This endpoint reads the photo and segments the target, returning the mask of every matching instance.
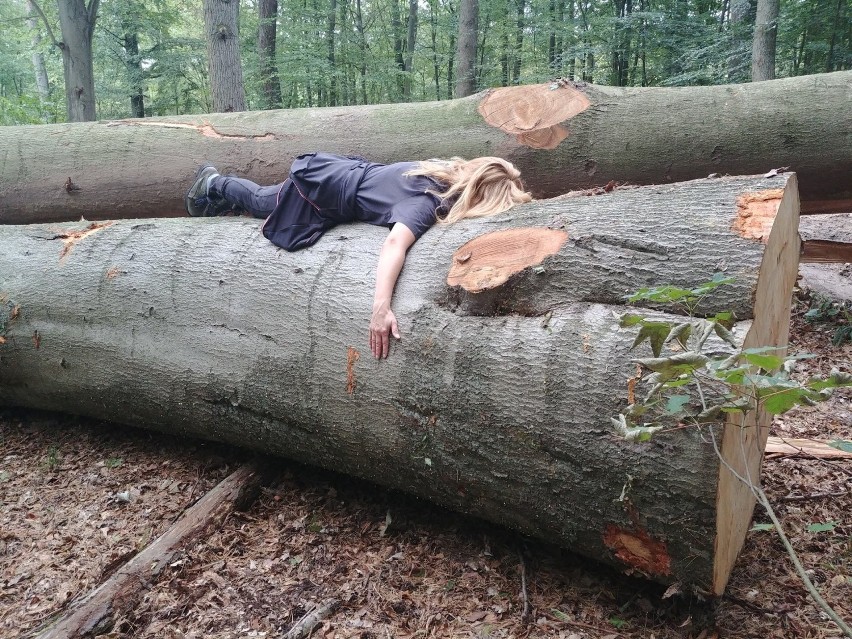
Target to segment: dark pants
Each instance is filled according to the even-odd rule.
[[[244,210],[257,218],[266,218],[271,214],[277,205],[279,195],[284,183],[271,186],[262,187],[251,181],[246,179],[228,176],[218,176],[210,181],[209,190],[212,195],[218,195],[237,208]]]

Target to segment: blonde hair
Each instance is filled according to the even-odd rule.
[[[438,160],[420,161],[418,167],[404,174],[410,176],[427,176],[448,187],[444,191],[432,190],[426,191],[446,200],[454,200],[446,216],[439,218],[439,223],[448,224],[464,219],[495,215],[508,210],[517,204],[531,201],[532,196],[524,190],[520,177],[520,171],[511,163],[498,157],[483,157],[467,160],[456,156],[447,161]]]

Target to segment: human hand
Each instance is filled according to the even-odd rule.
[[[370,348],[375,358],[379,359],[388,357],[389,352],[389,334],[395,338],[400,340],[400,336],[396,318],[389,306],[382,305],[374,308],[370,324]]]

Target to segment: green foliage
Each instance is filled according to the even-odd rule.
[[[476,75],[478,88],[547,81],[559,76],[603,84],[642,86],[714,84],[748,80],[754,12],[733,20],[728,0],[645,0],[631,3],[584,0],[479,0],[480,23]],[[276,60],[284,108],[442,99],[452,98],[459,0],[422,0],[417,6],[418,18],[413,50],[407,50],[408,3],[396,0],[279,0]],[[98,118],[114,118],[131,116],[132,96],[141,97],[146,116],[206,112],[211,108],[201,4],[198,0],[115,0],[101,5],[93,43]],[[64,118],[62,57],[41,20],[28,24],[25,0],[7,0],[0,4],[4,38],[0,40],[0,124],[54,122]],[[844,27],[852,19],[849,2],[784,1],[778,21],[777,73],[780,77],[852,68],[852,33]],[[265,105],[257,46],[257,3],[241,3],[240,41],[249,109]],[[38,98],[31,57],[34,50],[43,54],[51,87],[49,98]],[[55,36],[59,33],[55,2],[40,2]]]
[[[620,319],[620,327],[638,331],[631,348],[635,349],[647,341],[654,356],[634,360],[641,368],[641,379],[648,390],[644,398],[636,399],[619,415],[611,420],[615,432],[624,439],[636,442],[646,441],[665,426],[683,423],[699,425],[717,421],[726,413],[748,413],[759,406],[769,414],[782,414],[798,404],[810,405],[828,398],[836,387],[852,386],[852,375],[835,370],[827,378],[815,377],[804,384],[790,377],[796,362],[810,355],[783,356],[781,348],[771,347],[740,349],[738,339],[731,331],[733,315],[721,313],[707,319],[694,318],[676,322],[627,312]],[[705,296],[720,286],[731,283],[731,279],[717,275],[708,282],[691,289],[668,286],[642,289],[627,299],[662,304],[678,303],[693,311]]]
[[[807,526],[807,531],[812,533],[831,532],[840,524],[836,521],[830,521],[823,523],[812,523]]]
[[[837,347],[852,341],[852,302],[840,302],[818,297],[811,302],[811,307],[804,315],[804,319],[810,323],[827,323],[835,327],[832,339],[832,344]]]

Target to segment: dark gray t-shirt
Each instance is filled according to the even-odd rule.
[[[372,224],[390,226],[398,222],[404,224],[418,240],[437,220],[436,210],[442,205],[441,198],[425,191],[429,190],[438,191],[443,190],[442,186],[433,180],[424,176],[405,176],[404,173],[414,169],[418,166],[416,162],[404,162],[387,165],[369,163],[356,193],[357,219]]]

